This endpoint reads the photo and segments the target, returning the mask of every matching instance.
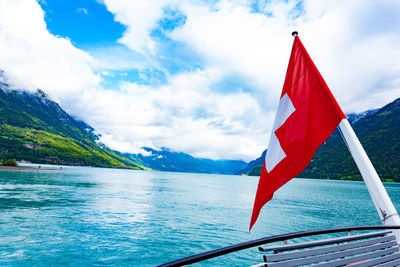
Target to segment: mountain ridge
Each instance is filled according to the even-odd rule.
[[[382,180],[387,181],[400,181],[400,97],[392,102],[379,109],[365,111],[359,114],[349,114],[348,119],[368,155]],[[327,179],[341,179],[362,180],[361,176],[337,128],[326,141],[316,152],[312,160],[305,169],[298,177],[318,178]],[[265,156],[265,150],[262,155],[254,161],[258,163],[249,170],[249,167],[244,169],[238,174],[256,175],[260,175]]]
[[[51,100],[44,91],[38,89],[35,93],[11,89],[4,77],[4,72],[0,70],[0,158],[7,159],[13,158],[36,163],[120,168],[149,169],[166,171],[193,172],[231,174],[247,165],[244,161],[224,160],[215,160],[196,158],[182,152],[175,152],[165,148],[158,150],[150,148],[142,148],[153,156],[123,153],[109,149],[106,145],[102,144],[91,126],[65,112],[59,104]]]
[[[164,147],[159,150],[147,147],[143,147],[143,149],[151,155],[135,154],[124,153],[124,155],[129,158],[136,158],[143,166],[147,166],[157,170],[166,171],[172,171],[181,172],[185,169],[185,172],[206,173],[225,174],[233,174],[248,164],[241,160],[225,160],[227,159],[216,160],[201,158],[197,158],[182,152],[176,152]]]
[[[115,152],[103,145],[98,143],[98,138],[93,132],[93,128],[81,121],[77,120],[64,111],[57,103],[49,99],[47,95],[42,91],[38,90],[34,93],[18,90],[11,90],[6,83],[2,82],[0,86],[0,156],[4,158],[15,158],[18,160],[23,160],[38,163],[97,166],[102,167],[112,167],[142,169],[142,167],[131,161],[123,158]]]
[[[135,154],[123,153],[109,149],[106,145],[102,144],[91,126],[65,112],[60,105],[50,99],[45,92],[39,89],[35,93],[11,89],[4,78],[4,72],[0,70],[0,159],[12,158],[39,163],[142,169],[149,169],[167,171],[259,175],[264,161],[266,151],[258,158],[248,163],[240,160],[214,160],[194,157],[183,152],[178,152],[165,148],[157,149],[144,147],[145,154]],[[348,118],[371,160],[380,176],[385,180],[400,181],[400,98],[379,109],[365,111],[359,114],[349,114]],[[336,129],[331,137],[318,149],[310,163],[299,176],[313,178],[338,179],[362,179],[338,131]]]

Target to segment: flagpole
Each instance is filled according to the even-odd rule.
[[[353,129],[347,119],[344,119],[340,122],[338,127],[342,134],[342,136],[362,176],[383,224],[391,226],[394,225],[400,225],[400,218],[380,179],[376,171],[362,146]],[[398,243],[400,243],[400,230],[394,230]]]
[[[338,127],[347,146],[364,180],[380,218],[383,224],[390,226],[400,225],[400,218],[380,179],[376,171],[362,146],[350,124],[346,118],[344,117],[339,124]],[[400,244],[400,230],[396,230],[395,233],[398,243]],[[298,36],[298,32],[296,31],[292,32],[293,37]]]

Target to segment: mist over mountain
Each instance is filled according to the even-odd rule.
[[[122,153],[110,149],[100,142],[92,127],[84,122],[68,114],[55,102],[48,97],[45,92],[39,89],[35,93],[11,89],[6,80],[4,72],[0,70],[0,158],[5,159],[13,158],[38,163],[121,168],[148,169],[166,171],[231,174],[260,175],[267,150],[262,152],[260,157],[248,163],[240,160],[214,160],[194,157],[183,152],[173,151],[167,148],[159,149],[144,147],[145,153],[139,154]],[[382,180],[389,180],[400,181],[400,98],[379,109],[370,110],[357,114],[347,114],[348,118]],[[338,131],[336,129],[331,137],[318,149],[310,163],[299,176],[312,178],[335,179],[361,179],[359,172]]]
[[[16,158],[14,159],[38,163],[121,168],[146,169],[165,171],[192,172],[206,173],[233,174],[247,165],[245,161],[235,160],[216,160],[197,158],[182,152],[175,152],[165,148],[158,150],[146,147],[142,149],[149,153],[139,154],[124,154],[110,149],[100,142],[92,127],[65,112],[60,105],[50,99],[45,92],[39,89],[34,93],[21,90],[13,90],[6,82],[4,72],[0,70],[0,158],[5,159]]]
[[[43,91],[39,89],[34,93],[18,90],[12,90],[2,77],[0,85],[0,157],[4,159],[11,158],[38,163],[91,166],[143,169],[138,164],[126,158],[122,157],[116,152],[109,149],[98,141],[98,137],[93,132],[94,129],[85,123],[71,116],[67,113],[55,102],[50,99]]]
[[[214,160],[202,158],[196,158],[188,154],[181,152],[174,152],[167,148],[161,148],[160,150],[144,147],[143,149],[149,153],[145,155],[141,154],[123,154],[127,157],[136,160],[141,164],[156,170],[167,171],[186,172],[205,173],[228,174],[233,174],[242,169],[248,164],[241,160]]]

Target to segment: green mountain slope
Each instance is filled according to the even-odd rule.
[[[267,149],[263,151],[261,156],[258,158],[249,162],[243,169],[236,171],[236,174],[244,174],[257,176],[257,175],[261,174],[261,169],[262,169],[265,158],[267,151]]]
[[[6,83],[0,83],[0,158],[14,158],[18,160],[26,160],[31,162],[40,163],[109,167],[130,168],[141,169],[141,167],[135,162],[122,156],[117,152],[113,151],[98,143],[98,138],[93,132],[92,128],[83,122],[77,120],[68,114],[56,103],[47,98],[45,93],[39,90],[35,94],[22,91],[10,90]]]
[[[138,154],[124,154],[110,149],[98,142],[98,138],[93,132],[93,128],[81,121],[77,120],[64,111],[58,104],[50,100],[44,92],[39,89],[35,94],[17,90],[10,90],[6,83],[0,82],[0,160],[12,158],[38,163],[124,168],[147,169],[166,171],[233,174],[247,165],[244,161],[236,160],[213,160],[196,158],[182,152],[173,152],[166,148],[159,150],[148,148],[142,148],[147,151],[146,155]],[[0,81],[3,74],[0,70]]]
[[[400,98],[378,110],[366,112],[361,116],[351,115],[349,120],[353,123],[353,128],[381,178],[384,180],[394,180],[400,183]],[[360,174],[337,129],[332,135],[317,151],[312,160],[303,172],[298,177],[337,179],[361,179]],[[261,171],[261,163],[250,171],[242,173],[259,175]],[[258,160],[262,163],[264,159],[261,156]]]

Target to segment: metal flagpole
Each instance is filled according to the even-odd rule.
[[[400,225],[400,218],[380,179],[376,171],[362,146],[353,129],[347,119],[343,119],[339,124],[339,129],[346,144],[355,162],[358,167],[368,189],[383,225]],[[399,229],[394,231],[398,243],[400,244],[400,233]]]

